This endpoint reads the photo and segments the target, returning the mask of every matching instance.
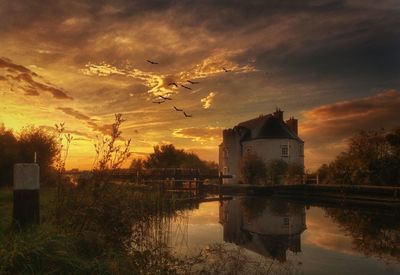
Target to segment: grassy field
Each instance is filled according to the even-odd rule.
[[[12,221],[13,199],[13,191],[11,187],[1,187],[0,190],[0,236],[10,227]],[[43,187],[40,192],[40,206],[41,220],[44,221],[49,214],[49,209],[51,204],[55,198],[55,188],[51,187]]]

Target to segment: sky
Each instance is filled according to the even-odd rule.
[[[138,1],[127,0],[107,1],[62,1],[0,0],[0,123],[17,131],[29,124],[48,129],[61,122],[74,137],[67,162],[67,168],[91,169],[94,156],[93,140],[106,133],[116,113],[121,113],[126,120],[121,127],[123,139],[132,138],[133,157],[145,157],[155,145],[173,143],[176,147],[197,153],[203,159],[217,161],[222,130],[263,114],[270,114],[278,107],[284,110],[285,117],[294,116],[299,119],[299,135],[305,142],[305,168],[312,170],[329,161],[346,148],[346,140],[359,130],[388,129],[399,126],[400,90],[400,2],[396,0],[379,1],[361,0],[338,1],[334,0],[289,1],[285,0],[245,1]],[[186,117],[172,106],[183,109],[193,117]],[[160,104],[154,103],[161,100],[160,95],[172,98]],[[187,80],[199,82],[191,85]],[[178,87],[167,84],[176,82]]]

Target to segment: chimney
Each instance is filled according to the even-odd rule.
[[[275,109],[277,110],[273,113],[273,117],[277,118],[278,119],[283,122],[283,111],[278,108]]]
[[[286,121],[286,125],[287,125],[289,129],[297,135],[298,135],[298,120],[293,117],[290,117],[290,119]]]

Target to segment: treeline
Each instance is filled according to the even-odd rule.
[[[142,171],[143,169],[176,168],[190,168],[199,169],[201,173],[206,174],[211,174],[209,173],[218,174],[218,165],[214,162],[206,161],[202,160],[195,154],[191,152],[187,152],[182,149],[178,149],[172,144],[167,145],[155,146],[152,153],[144,159],[137,158],[132,160],[130,168],[136,171]]]
[[[302,182],[302,178],[304,174],[304,166],[300,164],[296,163],[287,163],[286,161],[279,159],[273,159],[267,162],[257,155],[252,153],[248,153],[241,159],[240,166],[240,174],[241,182],[247,184],[270,185],[274,184],[293,183],[297,183]]]
[[[337,156],[336,159],[329,164],[323,164],[317,171],[320,183],[327,184],[383,185],[392,186],[400,186],[400,128],[390,131],[385,131],[384,129],[377,131],[361,131],[349,140],[348,145],[348,149]]]
[[[43,129],[32,126],[25,127],[17,134],[10,129],[6,129],[4,125],[0,123],[0,185],[11,185],[13,180],[13,164],[18,163],[33,162],[35,153],[37,157],[37,162],[40,166],[41,177],[45,179],[50,177],[53,171],[51,166],[55,160],[58,154],[59,148],[56,135],[49,132]]]

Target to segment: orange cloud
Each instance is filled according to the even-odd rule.
[[[148,72],[126,66],[126,68],[119,68],[104,62],[97,64],[89,63],[85,65],[85,68],[80,70],[84,75],[93,76],[104,76],[121,75],[141,80],[149,89],[147,92],[153,96],[166,95],[178,93],[178,88],[168,84],[172,82],[185,85],[188,79],[201,79],[217,75],[225,72],[223,68],[227,68],[230,73],[247,73],[257,71],[254,67],[250,65],[241,66],[229,59],[240,53],[242,51],[222,51],[222,50],[206,58],[189,69],[181,72],[170,74],[164,74],[153,72]]]
[[[203,108],[205,109],[209,109],[210,108],[213,101],[214,96],[215,98],[216,93],[212,92],[210,92],[206,97],[201,99],[201,103],[203,104]]]
[[[195,127],[191,127],[189,128],[185,128],[175,129],[173,133],[174,136],[179,138],[183,138],[190,139],[193,141],[202,143],[207,142],[219,142],[221,139],[222,128],[218,127],[207,127],[199,128]]]
[[[359,99],[338,102],[321,106],[307,111],[303,113],[303,122],[300,121],[300,136],[306,141],[306,158],[311,167],[315,168],[324,162],[330,161],[341,151],[345,149],[346,144],[346,140],[359,131],[383,128],[392,128],[400,125],[398,118],[398,113],[400,109],[400,92],[395,90],[390,90],[386,91],[382,91],[374,95]]]
[[[11,90],[18,90],[23,91],[25,95],[32,96],[39,96],[41,91],[48,92],[52,94],[54,98],[59,99],[68,99],[72,100],[73,98],[60,88],[56,87],[55,86],[44,82],[42,77],[37,74],[29,69],[21,65],[13,63],[10,59],[4,58],[0,58],[0,73],[3,73],[2,79],[8,81]]]
[[[92,130],[97,131],[101,133],[106,135],[110,133],[111,129],[111,124],[99,125],[98,124],[95,120],[90,118],[90,117],[83,113],[72,108],[68,107],[59,107],[56,109],[60,110],[66,114],[71,116],[79,120],[85,121],[86,123]]]

